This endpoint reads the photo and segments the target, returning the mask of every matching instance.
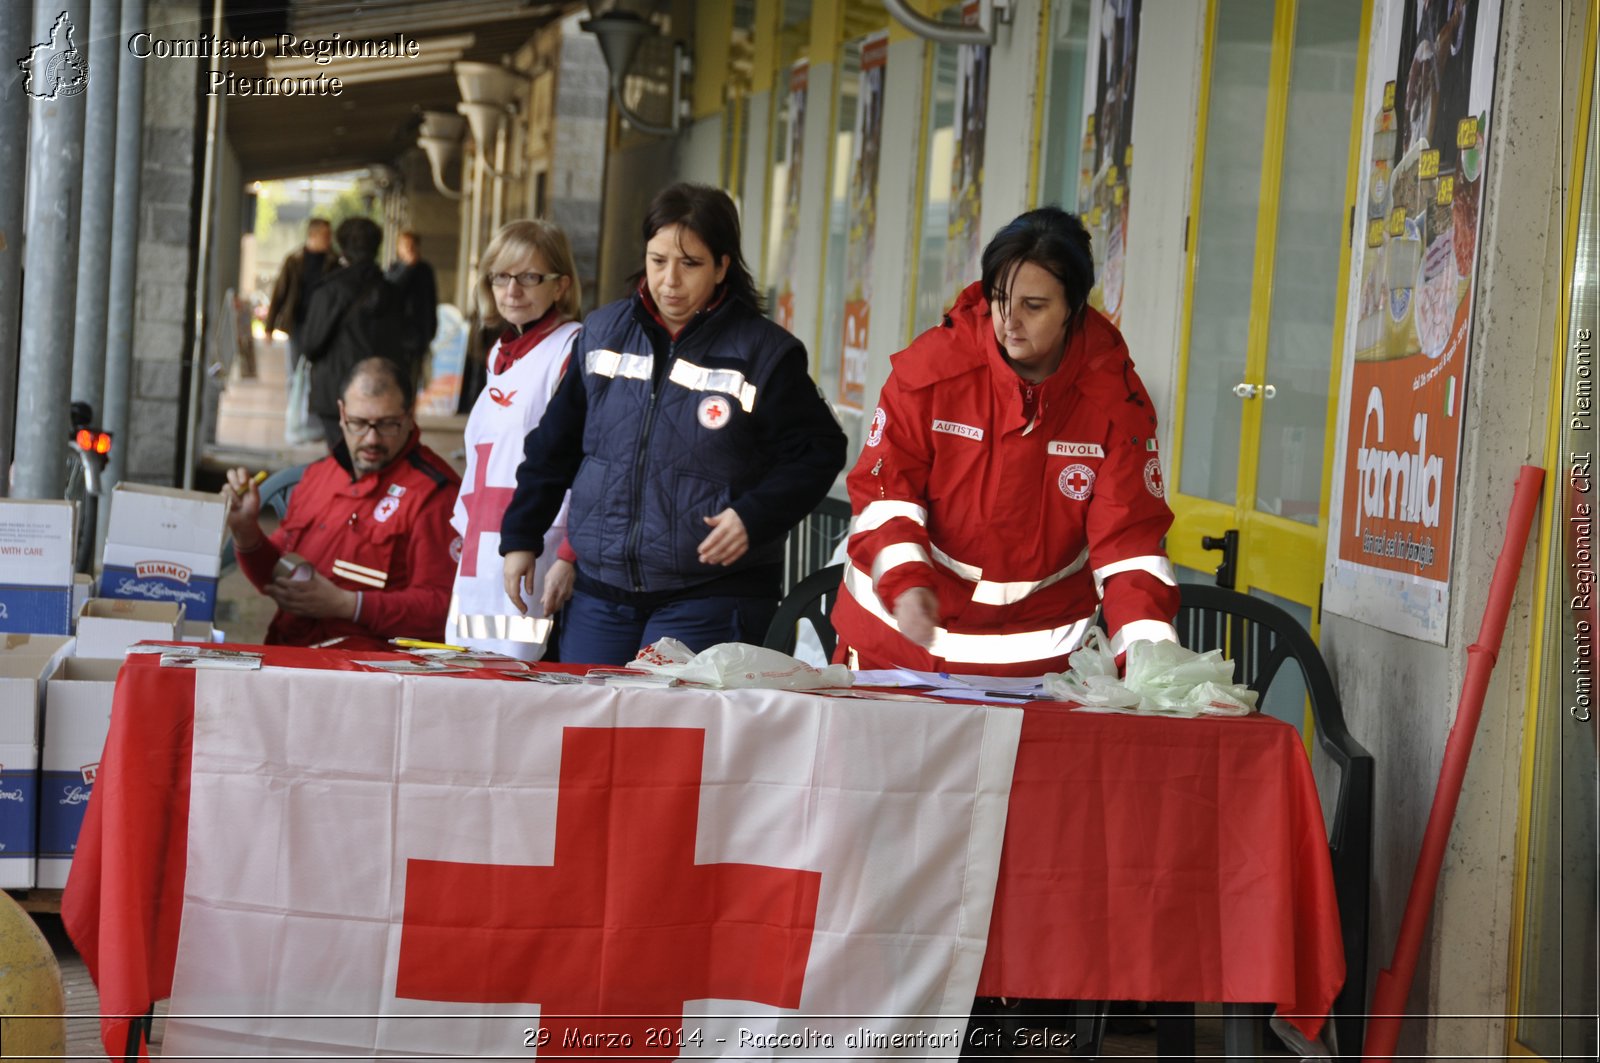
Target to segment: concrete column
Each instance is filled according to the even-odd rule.
[[[145,63],[132,61],[122,63],[118,72],[116,138],[112,223],[108,259],[108,306],[105,327],[104,410],[101,416],[102,426],[115,435],[104,483],[99,528],[108,526],[110,486],[121,479],[127,464],[131,369],[134,330],[143,146]],[[121,15],[123,41],[146,27],[146,0],[123,0]]]
[[[88,0],[35,0],[34,23],[44,44],[31,53],[27,231],[32,237],[25,248],[21,336],[13,490],[18,498],[57,498],[64,491],[66,466],[63,454],[68,429],[70,363],[61,353],[63,323],[72,320],[75,301],[85,113],[82,73],[87,67],[83,37],[89,26]]]
[[[89,42],[80,42],[80,49],[87,47],[92,75],[87,88],[83,162],[83,197],[80,219],[76,309],[71,352],[72,368],[70,398],[91,404],[97,418],[102,418],[105,371],[105,323],[108,288],[107,252],[111,227],[116,139],[118,74],[122,40],[120,33],[120,3],[115,0],[99,0],[92,6]]]
[[[196,262],[197,291],[194,303],[193,334],[191,342],[187,411],[185,422],[182,485],[183,489],[193,489],[202,443],[200,436],[201,398],[205,385],[206,340],[211,310],[217,299],[213,286],[212,251],[216,210],[217,154],[225,96],[207,95],[205,153],[203,164],[199,235]],[[222,0],[213,0],[211,30],[212,40],[222,39],[224,26]],[[222,68],[222,58],[214,52],[210,61],[210,73],[214,82]]]
[[[0,67],[0,471],[11,467],[13,433],[15,422],[17,360],[21,310],[20,293],[24,192],[26,185],[28,106],[23,86],[24,72],[13,64]],[[22,6],[0,21],[0,56],[26,56],[32,41],[32,11]],[[0,498],[9,494],[9,475],[0,475]]]

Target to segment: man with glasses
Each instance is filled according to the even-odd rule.
[[[343,439],[329,456],[309,466],[293,494],[281,527],[268,537],[259,524],[260,496],[246,468],[231,469],[223,494],[229,503],[228,521],[241,571],[279,606],[266,635],[266,643],[310,646],[330,643],[343,648],[376,648],[399,636],[441,641],[461,541],[449,524],[461,480],[441,456],[421,444],[413,416],[414,397],[404,368],[387,359],[374,357],[355,364],[340,389],[339,418]]]

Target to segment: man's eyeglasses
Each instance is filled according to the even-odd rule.
[[[490,275],[488,279],[492,287],[498,289],[507,288],[514,280],[518,286],[525,289],[535,288],[544,283],[553,281],[563,275],[559,273],[541,273],[531,271],[513,274],[501,272]]]
[[[350,417],[344,419],[344,427],[352,436],[358,439],[365,436],[369,430],[375,431],[380,437],[393,437],[401,433],[406,427],[406,420],[393,418],[373,421]]]

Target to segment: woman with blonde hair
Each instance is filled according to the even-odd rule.
[[[513,611],[505,595],[502,559],[499,548],[501,521],[514,489],[525,437],[537,426],[560,380],[579,327],[581,292],[568,239],[557,226],[542,220],[518,220],[505,225],[490,242],[479,263],[478,300],[486,324],[503,328],[488,356],[487,381],[472,410],[465,431],[466,469],[451,523],[462,537],[446,632],[447,641],[532,661],[542,659],[552,641],[554,617],[571,593],[574,575],[571,556],[557,557],[565,536],[565,505],[545,536],[546,549],[530,584],[533,602],[526,615]]]

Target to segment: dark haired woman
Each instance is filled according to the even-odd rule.
[[[860,458],[848,479],[854,513],[844,585],[833,614],[842,659],[859,668],[899,667],[956,673],[1031,676],[1064,669],[1102,607],[1113,652],[1120,657],[1132,640],[1177,640],[1171,623],[1178,601],[1173,571],[1161,544],[1173,517],[1164,500],[1155,413],[1117,328],[1086,303],[1094,279],[1089,237],[1078,218],[1055,207],[1025,213],[1000,230],[982,254],[982,279],[963,291],[943,322],[896,356]]]
[[[543,540],[570,486],[567,536],[577,556],[575,589],[562,614],[561,654],[565,661],[622,664],[655,639],[669,635],[697,651],[724,641],[760,642],[779,598],[783,538],[825,495],[845,461],[845,437],[810,376],[804,345],[766,318],[742,255],[737,211],[726,193],[706,186],[679,183],[657,194],[646,215],[644,265],[632,295],[594,311],[583,324],[568,371],[537,428],[527,436],[515,494],[500,526],[506,591],[519,608]]]

